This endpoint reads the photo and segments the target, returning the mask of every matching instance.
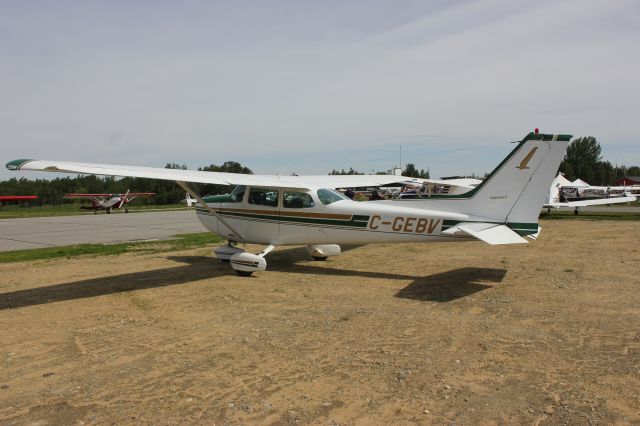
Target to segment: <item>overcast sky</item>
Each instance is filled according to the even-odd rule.
[[[18,157],[163,167],[168,162],[186,163],[190,168],[235,159],[259,173],[325,174],[333,168],[354,168],[366,172],[388,169],[399,163],[399,146],[403,145],[403,161],[431,170],[432,176],[489,172],[512,148],[507,142],[520,139],[536,126],[544,132],[598,137],[606,159],[619,164],[640,164],[640,99],[640,4],[637,0],[467,1],[180,1],[3,1],[0,5],[0,160],[2,164]],[[9,172],[2,167],[0,178],[39,175]]]

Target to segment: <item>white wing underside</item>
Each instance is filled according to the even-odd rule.
[[[420,184],[424,182],[449,184],[445,181],[424,179],[390,175],[335,175],[301,176],[253,175],[229,173],[186,170],[119,165],[37,160],[30,160],[12,169],[52,172],[131,177],[210,184],[231,185],[247,185],[267,187],[281,187],[299,189],[332,188],[363,187],[387,185],[395,183],[409,183]]]
[[[596,199],[580,201],[575,201],[559,203],[549,203],[544,205],[544,209],[549,207],[558,209],[561,208],[568,208],[583,207],[612,204],[632,202],[636,201],[638,197],[632,196],[626,196],[624,197],[604,198],[600,199]]]

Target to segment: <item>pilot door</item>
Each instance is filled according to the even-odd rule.
[[[281,189],[258,187],[247,187],[247,192],[244,197],[244,201],[241,208],[234,212],[241,225],[239,230],[248,242],[263,244],[277,244],[279,235],[279,223]]]

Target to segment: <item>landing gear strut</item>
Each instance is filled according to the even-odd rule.
[[[218,247],[214,251],[214,255],[223,262],[227,263],[230,262],[230,258],[235,254],[239,253],[243,253],[245,250],[237,247],[238,242],[229,239],[227,245]]]

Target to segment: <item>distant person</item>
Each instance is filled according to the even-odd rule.
[[[372,191],[371,200],[382,200],[384,199],[377,190]]]
[[[355,195],[355,193],[352,188],[347,188],[347,190],[345,192],[345,196],[346,196],[351,199],[353,199]]]

